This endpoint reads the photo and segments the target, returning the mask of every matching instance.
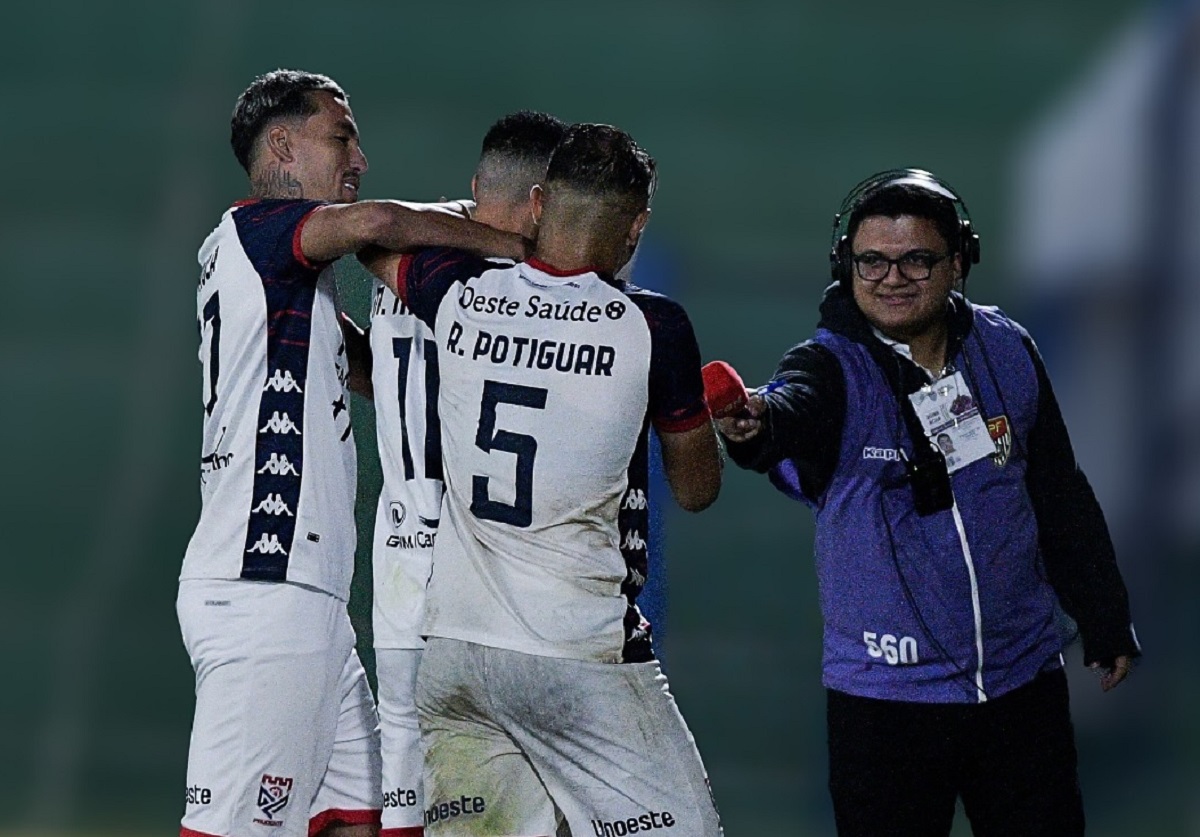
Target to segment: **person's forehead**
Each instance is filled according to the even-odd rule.
[[[318,111],[314,116],[338,123],[344,123],[353,128],[355,124],[353,114],[347,102],[343,99],[339,98],[331,91],[320,90],[313,93],[314,100],[318,106]]]
[[[860,247],[867,242],[874,244],[906,245],[912,247],[934,244],[945,244],[944,239],[933,220],[922,216],[902,215],[893,217],[885,215],[871,215],[862,219],[856,231],[854,241]]]

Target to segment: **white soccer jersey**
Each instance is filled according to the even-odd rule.
[[[370,332],[372,375],[379,452],[383,482],[378,502],[373,544],[374,640],[376,648],[421,648],[426,584],[430,573],[432,551],[439,524],[443,492],[440,429],[437,417],[438,357],[431,329],[418,319],[385,285],[376,280],[371,311]]]
[[[446,490],[427,601],[425,633],[534,654],[611,662],[650,658],[649,641],[633,601],[646,580],[645,490],[647,479],[646,432],[648,418],[663,430],[682,432],[707,420],[695,337],[683,309],[664,297],[587,272],[564,275],[536,261],[505,267],[454,250],[427,250],[401,261],[399,281],[411,310],[435,330],[441,382],[439,400]],[[620,526],[622,515],[635,525]]]
[[[347,600],[356,542],[354,511],[356,464],[346,389],[348,365],[339,321],[334,276],[328,265],[308,263],[299,246],[302,224],[323,204],[304,200],[264,200],[242,202],[229,209],[198,252],[202,270],[197,295],[204,415],[201,473],[202,512],[183,563],[181,579],[212,578],[295,582],[315,587]]]

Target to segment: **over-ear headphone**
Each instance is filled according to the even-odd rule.
[[[859,183],[847,194],[834,218],[830,259],[832,276],[835,281],[849,284],[852,273],[852,259],[849,236],[849,225],[856,211],[867,199],[891,188],[902,186],[915,187],[950,201],[958,218],[958,253],[961,257],[961,278],[965,280],[972,265],[980,261],[980,239],[974,229],[965,203],[949,184],[926,170],[911,168],[900,168],[877,173]]]

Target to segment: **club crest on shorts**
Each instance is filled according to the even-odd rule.
[[[1011,452],[1012,444],[1012,437],[1011,428],[1007,416],[1001,416],[988,419],[986,423],[989,434],[996,446],[996,451],[992,457],[998,468],[1005,465]]]
[[[259,790],[257,805],[270,822],[255,821],[262,824],[277,825],[283,823],[275,821],[275,816],[288,805],[293,784],[293,777],[279,777],[263,774]]]

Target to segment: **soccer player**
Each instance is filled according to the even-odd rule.
[[[523,239],[467,220],[381,201],[356,202],[367,163],[347,96],[328,76],[279,69],[255,80],[237,100],[231,123],[232,150],[250,178],[251,197],[230,207],[199,250],[201,273],[197,295],[204,410],[200,520],[183,561],[177,606],[183,637],[196,674],[196,708],[188,765],[183,837],[242,837],[246,835],[360,837],[377,834],[380,812],[378,721],[346,610],[355,546],[355,456],[347,405],[347,367],[330,263],[371,244],[398,249],[450,243],[493,255],[522,256]]]
[[[652,652],[648,626],[634,603],[646,574],[646,540],[619,536],[619,515],[640,514],[647,481],[647,430],[655,425],[672,494],[685,509],[699,511],[715,501],[720,485],[720,460],[713,426],[703,397],[698,348],[689,320],[679,304],[612,278],[631,255],[648,219],[656,164],[626,133],[606,125],[575,125],[553,153],[543,186],[532,193],[539,232],[534,259],[507,268],[451,249],[429,249],[401,260],[396,281],[407,306],[435,332],[441,379],[439,398],[446,493],[428,593],[425,633],[429,637],[418,676],[417,697],[426,762],[426,827],[429,835],[542,835],[548,809],[557,804],[574,834],[611,834],[665,828],[700,836],[722,833],[698,752]]]
[[[376,278],[370,323],[371,372],[383,482],[378,505],[373,548],[374,603],[373,611],[383,763],[383,837],[419,837],[424,822],[423,763],[414,693],[417,669],[424,641],[420,633],[425,611],[425,588],[431,571],[431,555],[440,520],[443,494],[440,428],[437,417],[438,361],[432,330],[419,320],[383,282]],[[568,126],[548,114],[523,111],[501,118],[487,132],[472,183],[475,220],[533,239],[535,232],[530,189],[544,178],[550,155]],[[364,260],[383,275],[395,276],[400,254],[383,252]]]

